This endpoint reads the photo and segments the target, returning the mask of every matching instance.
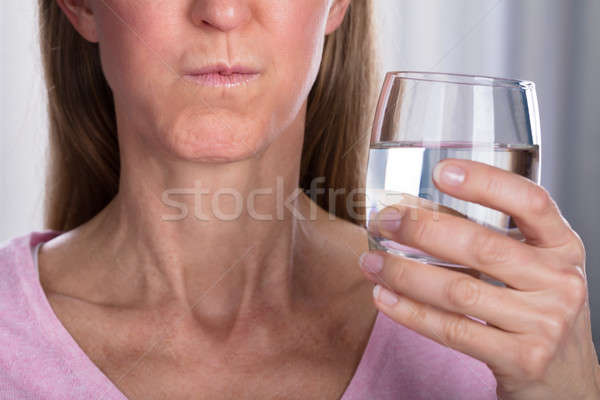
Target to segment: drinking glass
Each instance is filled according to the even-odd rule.
[[[434,211],[434,219],[444,212],[473,221],[488,228],[519,240],[524,240],[512,217],[494,209],[455,198],[438,190],[432,182],[432,170],[440,160],[448,158],[475,160],[519,174],[539,184],[541,164],[540,152],[541,146],[539,112],[534,82],[479,76],[439,73],[400,71],[387,73],[377,107],[371,136],[366,185],[367,226],[370,224],[373,214],[387,206],[402,202],[426,207]],[[439,259],[418,249],[412,248],[379,236],[369,231],[369,249],[379,249],[433,265],[459,269],[495,284],[502,284],[470,268]],[[404,218],[413,218],[417,216],[409,210]]]

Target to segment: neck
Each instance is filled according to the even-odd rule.
[[[315,215],[325,215],[298,188],[300,161],[304,128],[304,116],[301,112],[297,121],[262,153],[252,158],[229,163],[197,163],[149,156],[139,143],[120,142],[122,159],[119,192],[110,204],[90,223],[87,231],[108,262],[114,263],[122,272],[118,275],[132,282],[129,297],[146,304],[172,302],[194,310],[194,315],[231,317],[266,309],[292,309],[300,278],[307,239],[306,230],[310,230]]]

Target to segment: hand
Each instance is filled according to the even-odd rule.
[[[600,399],[600,368],[592,340],[585,265],[585,249],[580,238],[571,228],[546,190],[524,177],[481,163],[467,160],[447,159],[438,164],[434,173],[434,183],[438,189],[455,197],[499,210],[513,217],[526,240],[520,241],[493,231],[459,216],[436,212],[427,207],[399,204],[386,208],[378,214],[369,229],[377,231],[382,236],[457,264],[471,267],[506,284],[506,288],[495,286],[463,273],[422,263],[381,251],[367,252],[360,259],[367,278],[382,285],[375,292],[375,305],[393,320],[431,339],[485,362],[496,377],[498,398],[505,400],[552,400]],[[464,172],[464,180],[445,181],[441,169],[448,166],[460,167]],[[385,298],[398,301],[390,305],[384,303]],[[487,322],[480,323],[465,314]],[[456,170],[449,176],[460,176]]]

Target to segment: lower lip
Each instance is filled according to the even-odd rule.
[[[237,87],[246,84],[255,79],[260,75],[257,73],[233,73],[228,75],[216,73],[206,73],[208,74],[186,75],[186,78],[202,85],[214,87]]]

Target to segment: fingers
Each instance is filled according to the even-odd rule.
[[[529,179],[505,170],[482,163],[468,160],[452,159],[446,159],[439,163],[434,170],[433,181],[440,190],[453,196],[464,200],[477,203],[503,212],[513,217],[521,232],[529,243],[539,247],[560,247],[572,239],[572,232],[568,224],[562,216],[558,207],[546,190]],[[449,167],[446,174],[446,167]]]
[[[462,265],[472,267],[514,288],[522,290],[535,290],[556,285],[556,276],[549,273],[548,265],[552,264],[551,260],[531,246],[486,228],[474,222],[458,217],[421,208],[396,205],[382,210],[374,219],[374,228],[383,236],[399,243],[419,249],[438,258]]]
[[[374,296],[375,302],[380,309],[393,320],[420,334],[448,347],[452,348],[482,361],[489,365],[495,371],[509,371],[512,365],[516,365],[515,359],[519,353],[519,344],[515,335],[506,333],[502,331],[473,320],[463,315],[449,312],[414,300],[407,297],[395,294],[398,301],[390,305],[384,303],[383,301],[390,298],[390,292],[378,285],[374,288]]]
[[[529,380],[538,380],[545,372],[557,353],[557,349],[564,344],[579,316],[583,314],[586,291],[579,278],[573,274],[564,276],[563,292],[551,289],[537,292],[518,292],[508,288],[499,288],[457,273],[389,254],[377,252],[366,253],[385,256],[378,273],[374,260],[362,256],[363,268],[371,270],[368,276],[375,276],[383,284],[375,286],[374,299],[376,306],[393,320],[439,343],[483,361],[493,369],[495,374],[509,374]]]
[[[534,331],[543,323],[544,316],[530,305],[531,301],[527,298],[524,292],[492,285],[462,273],[422,263],[405,258],[377,251],[368,253],[363,259],[363,269],[367,267],[370,281],[376,275],[379,282],[389,289],[419,302],[427,304],[455,313],[466,314],[487,322],[509,332],[522,333]]]

